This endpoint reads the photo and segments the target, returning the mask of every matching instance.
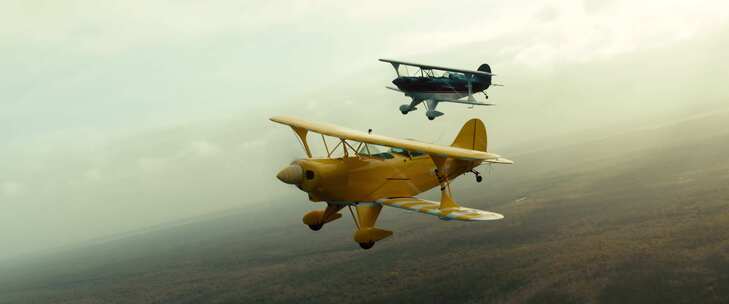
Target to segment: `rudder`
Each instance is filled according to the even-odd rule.
[[[478,77],[485,86],[487,89],[491,84],[492,80],[492,76],[485,76],[479,75]],[[492,72],[490,66],[487,64],[483,64],[479,66],[477,70],[483,72],[491,73]]]
[[[487,132],[484,123],[479,119],[475,118],[466,122],[450,146],[461,148],[474,150],[486,152],[487,150]]]
[[[489,65],[487,64],[483,64],[479,66],[477,70],[480,71],[491,73],[491,69]]]

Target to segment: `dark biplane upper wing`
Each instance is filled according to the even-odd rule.
[[[428,69],[445,71],[461,73],[468,75],[494,76],[495,74],[490,73],[481,71],[477,71],[457,69],[452,68],[421,64],[401,61],[386,59],[379,59],[379,61],[386,62],[392,64],[397,70],[397,65],[404,65],[418,67],[422,69]]]

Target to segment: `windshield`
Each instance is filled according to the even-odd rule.
[[[363,144],[359,149],[358,154],[368,156],[379,158],[388,159],[394,158],[393,154],[403,155],[409,157],[416,157],[421,156],[426,154],[418,151],[410,151],[406,149],[399,147],[387,147],[378,145],[370,144]]]
[[[363,144],[360,148],[358,152],[359,155],[363,155],[370,156],[378,158],[389,159],[394,157],[388,152],[381,152],[388,149],[385,147],[372,144]]]
[[[391,153],[399,154],[411,157],[415,157],[419,156],[424,155],[424,153],[416,151],[410,151],[403,148],[397,147],[393,147],[389,149]]]

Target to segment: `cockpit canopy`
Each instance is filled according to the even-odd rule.
[[[466,79],[466,77],[463,73],[453,72],[444,72],[441,77],[445,78],[454,79]]]
[[[397,147],[388,147],[370,144],[365,144],[359,149],[358,154],[360,155],[364,155],[382,159],[390,159],[395,158],[393,154],[397,154],[409,157],[415,157],[424,155],[424,153],[416,151],[410,151],[403,148]],[[387,152],[381,152],[385,150]]]

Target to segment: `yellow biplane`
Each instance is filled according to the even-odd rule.
[[[270,119],[275,122],[290,126],[298,137],[308,157],[294,161],[279,172],[276,177],[284,183],[295,185],[307,194],[312,202],[327,202],[327,207],[322,210],[311,211],[303,217],[303,222],[315,231],[321,229],[323,225],[341,217],[340,210],[347,207],[352,215],[356,229],[353,239],[364,249],[369,249],[378,241],[392,235],[391,231],[373,227],[383,206],[389,206],[437,216],[444,220],[476,221],[495,220],[503,218],[500,214],[460,206],[452,199],[449,182],[464,173],[471,172],[475,174],[477,182],[481,182],[481,176],[474,169],[483,163],[510,164],[514,162],[487,151],[487,137],[485,125],[478,119],[471,119],[465,123],[451,146],[441,146],[411,140],[397,139],[358,131],[323,123],[312,122],[289,116],[277,116]],[[327,157],[313,157],[307,138],[309,132],[320,134],[327,153]],[[413,196],[440,185],[441,201],[437,202],[420,199]],[[330,147],[325,137],[331,137],[336,144]],[[386,152],[381,151],[384,147],[388,147]]]

